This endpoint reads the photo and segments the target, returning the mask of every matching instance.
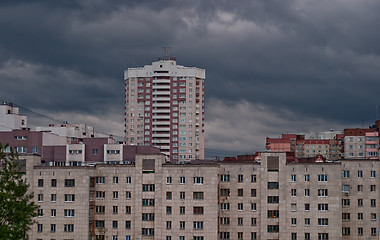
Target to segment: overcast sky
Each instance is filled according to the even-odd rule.
[[[348,127],[365,127],[374,122],[376,115],[376,104],[380,104],[380,0],[289,0],[285,1],[273,0],[203,0],[182,1],[158,0],[105,1],[101,0],[29,1],[0,0],[0,98],[59,120],[66,120],[72,123],[86,123],[95,127],[99,131],[123,136],[124,87],[123,70],[129,67],[138,67],[150,64],[162,54],[161,47],[170,45],[179,65],[206,68],[205,144],[208,149],[250,152],[264,149],[266,136],[276,137],[285,132],[297,132],[312,133],[332,128],[341,130]],[[36,115],[26,112],[32,125],[42,123]]]

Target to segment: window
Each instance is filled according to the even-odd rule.
[[[74,217],[75,214],[74,209],[64,209],[64,216],[67,217]]]
[[[185,199],[185,192],[180,192],[180,199],[183,200]]]
[[[41,224],[37,224],[37,232],[42,232],[43,230],[43,225]]]
[[[118,221],[112,221],[112,227],[113,229],[117,229],[118,227]]]
[[[119,177],[115,176],[113,178],[113,184],[118,184],[118,178]]]
[[[358,228],[358,236],[363,236],[363,228]]]
[[[329,240],[328,233],[318,233],[318,240]]]
[[[350,206],[350,199],[342,199],[342,206]]]
[[[221,203],[221,210],[229,210],[230,208],[230,204],[228,203]]]
[[[126,214],[131,214],[131,206],[126,206]]]
[[[291,233],[291,240],[297,240],[297,233]]]
[[[180,214],[183,215],[185,214],[185,207],[184,206],[180,206],[180,210],[179,208],[180,212]]]
[[[256,197],[257,195],[257,193],[256,189],[251,189],[251,197]]]
[[[154,221],[154,213],[142,213],[142,221]]]
[[[220,196],[230,196],[230,189],[220,189]]]
[[[310,189],[305,189],[304,192],[304,196],[306,197],[310,197]]]
[[[230,239],[230,233],[228,232],[220,232],[220,240],[225,240]]]
[[[318,218],[318,226],[328,226],[328,218]]]
[[[350,176],[350,171],[344,170],[342,172],[342,178],[349,178]]]
[[[357,186],[358,192],[363,192],[363,185],[359,185]]]
[[[166,180],[166,184],[172,184],[172,177],[167,177]]]
[[[51,179],[51,187],[56,187],[57,185],[57,179]]]
[[[318,182],[327,182],[328,180],[328,175],[324,174],[319,174],[318,177]]]
[[[204,193],[202,192],[193,192],[193,199],[196,200],[203,200],[204,198]]]
[[[256,183],[256,179],[257,181],[256,176],[257,175],[251,175],[251,181],[252,183]]]
[[[371,213],[371,219],[372,221],[376,221],[376,213]]]
[[[38,194],[37,196],[38,202],[43,202],[43,194]]]
[[[376,185],[370,185],[370,191],[372,192],[376,192]]]
[[[257,238],[257,233],[255,232],[251,232],[251,240],[256,240]]]
[[[113,191],[113,199],[118,199],[118,191]]]
[[[350,235],[350,228],[345,227],[343,228],[342,229],[342,235]]]
[[[75,179],[65,179],[65,187],[75,187]]]
[[[296,189],[291,189],[291,197],[296,197],[297,193],[296,195]]]
[[[96,220],[95,223],[95,227],[98,228],[104,228],[105,226],[105,221],[103,220]]]
[[[279,203],[279,197],[277,196],[268,196],[268,203]]]
[[[193,240],[204,240],[204,237],[202,236],[195,236],[194,235]],[[184,237],[181,239],[181,235],[179,240],[183,240],[186,239]]]
[[[310,233],[305,233],[304,237],[305,235],[305,240],[310,240],[311,238],[310,237]]]
[[[279,226],[277,225],[268,225],[267,229],[269,233],[275,232],[279,232]]]
[[[305,226],[310,226],[310,218],[305,218]]]
[[[310,174],[305,174],[304,177],[305,182],[309,182],[310,180]]]
[[[51,227],[50,232],[56,232],[56,224],[51,224]]]
[[[291,177],[291,182],[296,182],[296,175],[292,174]]]
[[[185,229],[185,221],[180,221],[180,229],[183,230]]]
[[[328,211],[328,204],[318,204],[318,211]]]
[[[256,203],[251,203],[251,211],[256,211],[257,207],[256,209],[257,206]],[[243,205],[241,202],[241,208],[243,211]]]
[[[318,196],[321,197],[327,197],[328,195],[328,189],[318,189]]]
[[[376,171],[371,171],[370,176],[371,178],[375,178],[376,176]]]
[[[377,228],[371,228],[371,236],[376,236],[376,231],[377,233],[376,229]]]
[[[142,228],[142,235],[145,236],[154,236],[154,228]]]
[[[311,204],[307,203],[303,206],[305,206],[305,211],[310,211],[310,205]]]
[[[223,182],[230,182],[230,175],[221,175],[220,181]]]
[[[153,184],[143,184],[142,187],[142,191],[145,192],[154,192],[155,190],[155,185]]]
[[[203,229],[203,222],[199,221],[194,221],[193,224],[193,229],[196,230]]]
[[[104,199],[105,197],[105,191],[96,191],[96,198],[99,199]]]
[[[243,195],[243,189],[238,189],[238,197],[242,197]]]
[[[44,180],[42,179],[38,179],[38,187],[43,187],[44,183]]]
[[[243,203],[238,203],[238,211],[243,211]]]
[[[363,220],[363,213],[358,213],[358,220]]]
[[[371,207],[376,207],[376,199],[371,199]]]
[[[172,226],[172,222],[170,221],[166,221],[166,229],[170,230]]]
[[[268,210],[267,215],[268,218],[278,218],[279,216],[279,210]]]
[[[238,232],[238,240],[242,240],[243,238],[243,232]]]
[[[38,209],[38,214],[37,215],[38,217],[42,217],[43,215],[43,209]]]
[[[193,207],[193,214],[196,215],[201,215],[205,212],[204,211],[203,207]]]
[[[172,207],[171,206],[167,206],[166,209],[166,214],[168,215],[172,214]]]
[[[167,200],[171,200],[172,198],[172,192],[166,192],[166,198]]]
[[[56,217],[56,209],[51,209],[51,217]]]
[[[350,221],[350,213],[342,213],[342,221]]]
[[[98,149],[92,149],[92,154],[94,155],[98,155]]]
[[[54,194],[51,194],[51,202],[56,202],[56,196],[58,195]]]
[[[350,191],[350,185],[346,184],[344,185],[342,185],[342,192],[349,193]]]
[[[96,206],[95,209],[95,213],[98,214],[104,214],[105,212],[105,206]]]
[[[358,178],[362,178],[363,176],[363,172],[364,171],[361,170],[357,171],[357,176]]]
[[[297,205],[294,203],[292,203],[291,206],[291,211],[296,211],[297,209]]]
[[[64,196],[65,202],[74,202],[75,200],[75,194],[65,194]]]
[[[185,184],[185,177],[180,177],[180,184]]]
[[[243,182],[244,177],[242,176],[244,175],[240,174],[238,176],[238,181],[239,183]]]
[[[194,184],[198,184],[202,185],[203,183],[203,177],[195,177],[193,178],[194,180]]]
[[[117,214],[118,212],[118,206],[113,206],[113,214]]]
[[[64,224],[64,232],[74,232],[74,224]]]
[[[131,199],[131,192],[130,191],[126,191],[126,199]]]
[[[268,189],[279,189],[279,183],[277,182],[268,182]]]
[[[291,224],[292,226],[296,226],[297,222],[296,220],[298,219],[294,218],[291,218]]]
[[[142,206],[154,206],[155,204],[155,203],[154,199],[142,199]]]

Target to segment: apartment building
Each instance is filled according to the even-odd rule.
[[[15,106],[11,103],[7,103],[3,101],[1,105],[0,106],[0,131],[11,131],[14,129],[19,129],[26,128],[27,126],[27,117],[19,114],[19,108]]]
[[[379,159],[378,153],[380,140],[379,141],[380,121],[379,119],[376,123],[368,128],[346,129],[344,131],[344,159]]]
[[[197,159],[204,159],[204,90],[205,70],[193,67],[186,67],[177,65],[175,59],[170,58],[162,58],[158,61],[140,68],[129,68],[124,72],[125,88],[125,134],[127,144],[136,145],[150,145],[158,147],[172,161],[179,161]]]
[[[290,152],[294,153],[295,157],[300,158],[311,158],[316,156],[321,155],[327,159],[332,160],[337,160],[341,158],[341,156],[343,145],[343,134],[339,134],[339,131],[331,131],[327,132],[323,132],[319,133],[315,136],[310,138],[305,138],[305,135],[301,134],[284,134],[279,138],[271,138],[267,137],[266,142],[266,149],[269,151],[281,151]]]
[[[35,201],[41,205],[37,222],[30,233],[31,239],[167,239],[192,240],[217,239],[313,239],[317,240],[340,239],[379,239],[379,222],[377,218],[379,198],[379,160],[355,160],[327,161],[321,156],[313,158],[290,158],[283,152],[262,152],[259,158],[239,158],[226,161],[193,161],[181,164],[166,162],[164,154],[145,152],[141,148],[132,161],[121,164],[112,164],[100,163],[89,166],[40,166],[37,156],[23,156],[27,159],[26,176],[35,194]]]

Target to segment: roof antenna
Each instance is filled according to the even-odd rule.
[[[171,60],[170,57],[171,52],[169,51],[171,51],[171,47],[167,46],[168,47],[162,47],[164,53],[163,60]]]

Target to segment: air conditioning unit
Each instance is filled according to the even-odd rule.
[[[349,192],[345,192],[345,196],[349,196]]]

